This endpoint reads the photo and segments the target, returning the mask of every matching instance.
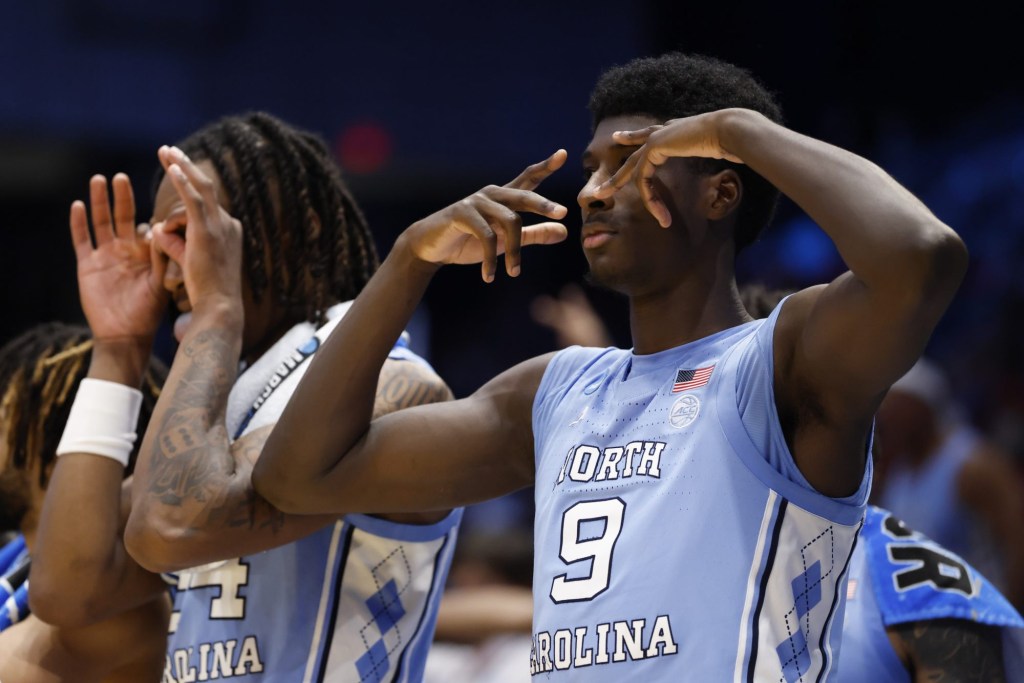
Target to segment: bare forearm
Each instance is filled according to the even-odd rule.
[[[144,564],[154,541],[180,539],[205,526],[213,503],[225,495],[235,474],[235,465],[224,420],[224,412],[228,395],[235,378],[241,343],[239,313],[221,310],[202,316],[197,314],[179,350],[145,436],[136,468],[132,492],[133,507],[126,532],[126,542],[131,553]]]
[[[927,207],[875,164],[852,153],[784,128],[753,112],[731,110],[721,113],[720,138],[722,146],[764,177],[795,202],[832,238],[848,267],[866,283],[906,291],[915,277],[928,287],[936,279],[947,284],[951,296],[966,266],[966,251],[956,234],[935,217]]]
[[[1006,680],[1003,662],[1002,642],[999,628],[956,619],[937,619],[890,626],[887,630],[895,648],[909,666],[914,682],[943,681],[999,683]]]
[[[373,415],[381,369],[390,351],[418,305],[436,267],[417,261],[404,247],[401,239],[320,350],[287,405],[254,469],[253,478],[257,491],[283,509],[295,509],[297,500],[331,493],[324,488],[330,486],[322,479],[367,431]]]
[[[113,459],[86,453],[68,453],[58,459],[49,484],[33,555],[32,586],[33,611],[46,621],[72,626],[84,625],[140,604],[160,590],[161,580],[146,574],[125,552],[122,537],[122,492],[124,468]],[[88,377],[137,387],[141,381],[142,371],[148,358],[148,349],[116,347],[98,343],[94,349]]]

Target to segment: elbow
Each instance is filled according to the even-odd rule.
[[[125,529],[124,536],[125,549],[135,562],[148,571],[155,573],[172,572],[193,566],[186,556],[188,548],[185,528],[151,516],[147,516],[141,511],[136,515],[137,510],[133,509]]]
[[[926,310],[940,316],[951,302],[967,271],[969,260],[969,254],[965,243],[951,228],[936,220],[935,224],[920,232],[921,238],[907,251],[902,267],[893,269],[890,274],[896,277],[895,286],[908,298],[907,303],[919,310]]]
[[[56,583],[44,577],[34,576],[31,581],[31,588],[29,592],[29,607],[32,614],[47,624],[60,628],[81,628],[91,625],[104,618],[101,609],[100,597],[82,591],[87,590],[81,581],[72,582],[66,581]]]
[[[967,272],[969,261],[969,253],[966,245],[957,233],[943,224],[942,231],[935,241],[931,249],[932,255],[933,270],[936,279],[943,281],[955,292]]]
[[[291,476],[285,473],[273,471],[272,467],[265,465],[263,458],[256,462],[251,475],[251,483],[256,493],[279,511],[288,514],[308,514],[312,512],[303,505],[303,497],[298,491],[298,487]]]

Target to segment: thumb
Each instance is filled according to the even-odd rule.
[[[154,244],[166,255],[179,263],[183,263],[185,255],[185,239],[180,235],[174,232],[165,232],[165,223],[156,223],[151,230]]]

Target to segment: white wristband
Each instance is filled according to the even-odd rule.
[[[136,437],[136,426],[142,402],[142,394],[139,390],[114,382],[86,378],[81,381],[56,453],[58,456],[70,453],[86,453],[112,458],[127,467]]]

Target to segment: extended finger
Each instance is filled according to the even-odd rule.
[[[648,159],[640,165],[636,175],[636,182],[641,198],[646,209],[657,221],[661,227],[666,228],[671,225],[671,215],[666,205],[658,194],[654,185],[655,181],[654,175],[658,167],[649,159]]]
[[[480,194],[517,212],[528,212],[556,219],[564,218],[567,214],[567,207],[550,200],[534,191],[507,187],[490,186],[483,189]]]
[[[538,224],[523,226],[521,233],[521,246],[543,245],[554,244],[564,241],[568,234],[566,227],[560,223],[554,222],[544,222]]]
[[[182,170],[192,185],[202,198],[207,211],[210,216],[215,215],[220,207],[217,196],[216,187],[212,179],[205,173],[180,149],[172,146],[169,153],[171,158]]]
[[[532,190],[539,186],[548,176],[563,166],[567,158],[567,152],[563,149],[559,149],[546,159],[542,161],[529,166],[504,187],[527,190]]]
[[[117,173],[112,180],[114,212],[114,225],[116,234],[119,239],[135,239],[135,214],[136,210],[133,192],[130,181],[127,175],[123,173]]]
[[[469,211],[460,217],[459,223],[479,241],[483,256],[481,264],[481,275],[483,280],[488,283],[493,281],[496,269],[497,249],[497,236],[483,215],[474,211]]]
[[[598,199],[603,199],[612,195],[627,184],[633,176],[636,169],[642,158],[645,148],[641,147],[630,155],[613,176],[593,190],[593,196]]]
[[[512,277],[516,277],[520,273],[521,259],[520,250],[521,242],[522,220],[518,213],[504,204],[485,198],[481,198],[477,205],[481,214],[485,217],[491,227],[503,240],[505,266],[507,274]]]
[[[145,243],[149,246],[151,264],[150,273],[150,286],[153,292],[159,292],[163,291],[163,279],[167,268],[168,258],[166,254],[158,244],[155,238],[157,232],[149,228],[148,224],[140,224],[137,235]],[[157,227],[162,227],[160,223]]]
[[[90,205],[94,234],[97,247],[112,240],[114,236],[113,228],[111,220],[110,203],[106,178],[98,174],[90,178]]]
[[[177,163],[171,163],[168,167],[167,172],[176,191],[185,207],[188,224],[192,227],[205,226],[207,215],[203,198]]]
[[[664,127],[662,124],[656,124],[641,129],[629,131],[615,131],[612,136],[613,141],[621,145],[634,146],[638,146],[644,144],[651,135],[658,130]]]
[[[76,260],[80,262],[91,254],[92,250],[92,242],[90,237],[85,204],[81,200],[77,200],[72,203],[70,210],[69,221],[72,243],[76,256]]]

